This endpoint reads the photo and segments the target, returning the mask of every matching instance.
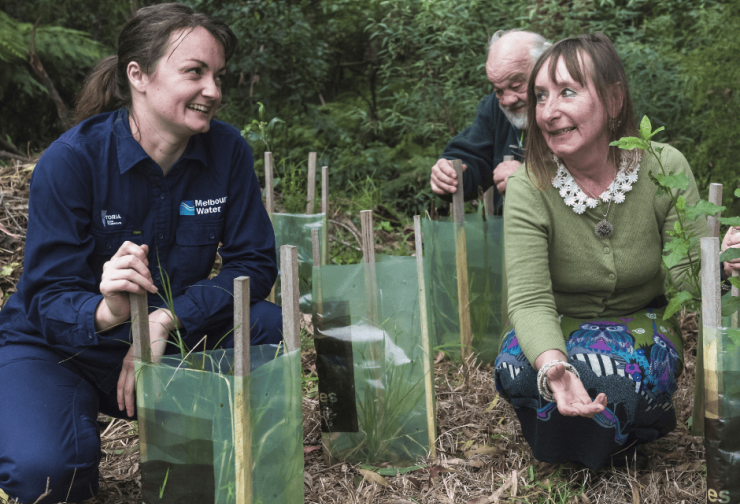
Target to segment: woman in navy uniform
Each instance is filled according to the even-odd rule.
[[[277,275],[273,229],[262,203],[251,150],[235,128],[213,119],[221,103],[221,82],[237,39],[225,23],[173,2],[142,8],[134,14],[120,33],[118,54],[102,61],[91,73],[78,99],[77,124],[48,148],[35,168],[31,182],[28,225],[23,274],[17,289],[0,314],[0,488],[22,502],[34,502],[45,490],[48,477],[51,493],[43,502],[79,501],[97,493],[100,446],[97,412],[120,418],[135,417],[134,371],[131,351],[129,294],[148,292],[153,359],[176,349],[167,336],[177,328],[191,349],[207,334],[209,347],[233,328],[233,280],[240,275],[251,277],[251,343],[277,343],[281,338],[281,309],[265,300]],[[166,280],[171,283],[175,317],[164,306],[161,296]],[[209,279],[217,250],[224,264],[218,275]],[[227,335],[221,346],[234,345]]]

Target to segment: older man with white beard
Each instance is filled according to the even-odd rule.
[[[496,208],[500,206],[508,177],[517,170],[523,160],[524,132],[527,128],[526,103],[527,84],[533,65],[549,44],[542,36],[529,32],[513,30],[507,32],[499,31],[492,36],[486,67],[487,76],[495,91],[480,102],[478,113],[471,126],[460,133],[447,145],[441,157],[432,168],[430,184],[433,192],[447,198],[456,191],[458,182],[450,160],[461,159],[463,163],[463,186],[466,201],[477,197],[479,190],[485,191],[494,183],[497,189],[494,199]],[[515,161],[504,161],[504,156],[514,156]]]

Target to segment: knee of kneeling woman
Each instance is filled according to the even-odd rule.
[[[254,344],[278,344],[282,339],[282,311],[281,307],[264,300],[250,305],[250,320],[251,324],[250,333],[250,341]]]
[[[59,452],[49,449],[42,452],[30,450],[23,454],[18,454],[0,465],[0,485],[8,495],[15,498],[21,503],[29,503],[48,504],[60,502],[78,502],[94,496],[99,489],[98,474],[98,467],[100,456],[99,440],[97,443],[87,443],[89,446],[82,450],[77,450],[76,456],[72,453]],[[38,499],[48,491],[47,495],[42,500]],[[82,447],[82,443],[78,443],[78,448]]]

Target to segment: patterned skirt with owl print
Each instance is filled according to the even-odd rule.
[[[628,452],[632,447],[661,438],[676,427],[676,416],[672,397],[677,388],[676,379],[683,369],[683,349],[681,333],[675,318],[663,321],[663,309],[648,308],[623,317],[586,320],[560,316],[560,324],[565,338],[570,363],[577,368],[584,386],[592,398],[603,392],[607,397],[607,409],[592,418],[561,416],[554,402],[547,402],[538,393],[535,371],[522,352],[514,328],[507,327],[495,365],[496,388],[513,405],[521,424],[524,436],[538,460],[553,463],[575,461],[593,469],[599,469],[615,455]]]

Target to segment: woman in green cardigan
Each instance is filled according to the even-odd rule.
[[[496,387],[514,406],[526,438],[537,459],[550,463],[576,461],[594,469],[631,453],[637,445],[663,437],[677,425],[672,399],[683,364],[682,336],[676,319],[663,320],[665,275],[661,265],[663,247],[678,217],[668,196],[659,196],[648,174],[660,169],[656,160],[642,151],[624,151],[608,145],[622,136],[638,136],[626,75],[615,49],[607,37],[598,33],[562,40],[545,51],[536,64],[528,85],[528,114],[530,129],[526,151],[526,165],[509,178],[504,220],[509,322],[496,365]],[[661,161],[669,170],[687,175],[690,185],[680,194],[691,204],[699,197],[694,177],[682,153],[665,144]],[[671,278],[680,286],[687,271],[688,259],[670,270]],[[697,238],[707,234],[706,220],[698,219],[689,225]]]

